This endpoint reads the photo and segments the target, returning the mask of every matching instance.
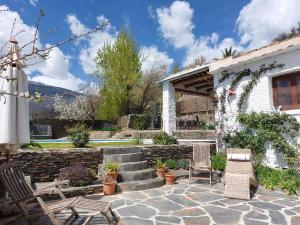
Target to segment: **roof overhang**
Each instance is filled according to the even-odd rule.
[[[243,55],[236,57],[231,57],[220,60],[214,61],[209,64],[209,72],[213,74],[215,74],[220,71],[225,69],[227,70],[233,67],[240,66],[238,65],[248,64],[252,62],[255,62],[260,60],[265,59],[282,54],[295,50],[300,49],[300,37],[296,37],[281,42],[272,44],[261,48],[260,49],[256,49],[248,52]]]
[[[213,79],[212,75],[208,73],[209,69],[210,68],[206,65],[202,66],[200,66],[171,75],[164,79],[159,82],[163,82],[167,81],[172,83],[176,91],[179,92],[187,94],[198,95],[203,95],[207,96],[210,95],[210,94],[213,89]]]

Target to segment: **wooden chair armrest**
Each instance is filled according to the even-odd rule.
[[[69,180],[65,180],[61,181],[55,181],[51,184],[45,186],[37,189],[36,191],[35,189],[34,196],[39,196],[46,193],[50,193],[50,191],[51,191],[53,195],[54,191],[61,188],[61,185],[65,185],[69,184]]]

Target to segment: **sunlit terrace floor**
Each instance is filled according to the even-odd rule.
[[[228,199],[223,196],[224,185],[220,183],[213,185],[210,189],[209,185],[192,182],[186,179],[181,179],[176,184],[171,186],[164,186],[159,188],[141,191],[123,193],[110,196],[96,195],[86,196],[92,199],[99,199],[112,202],[113,209],[120,218],[119,224],[124,225],[156,225],[186,224],[193,225],[199,224],[203,225],[210,224],[242,224],[251,225],[278,224],[282,225],[287,224],[300,224],[300,197],[288,196],[280,192],[272,191],[268,191],[262,188],[258,188],[251,201]],[[105,224],[102,217],[95,217],[91,224]],[[14,224],[28,224],[20,220]],[[36,224],[46,224],[45,219]]]

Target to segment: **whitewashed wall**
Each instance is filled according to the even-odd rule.
[[[245,112],[272,112],[274,109],[273,99],[272,84],[272,77],[273,77],[293,72],[300,71],[300,50],[295,50],[290,52],[289,52],[261,60],[233,67],[226,70],[230,71],[237,72],[242,70],[246,68],[250,68],[253,71],[259,68],[260,65],[265,64],[267,65],[275,61],[278,63],[282,63],[286,65],[281,69],[277,69],[273,71],[265,73],[261,78],[256,86],[252,90],[245,105]],[[246,77],[237,85],[236,90],[236,96],[229,97],[229,100],[226,99],[225,108],[226,106],[226,113],[225,118],[221,119],[228,119],[225,122],[225,127],[227,130],[232,129],[238,129],[240,124],[236,123],[237,107],[237,103],[242,92],[242,87],[247,84],[250,79],[249,77]],[[222,71],[218,71],[216,72],[212,72],[214,76],[214,85],[219,96],[224,87],[227,91],[228,90],[232,81],[232,77],[219,84],[218,80],[220,79]],[[280,156],[276,156],[271,148],[268,148],[267,155],[267,159],[270,166],[283,166]],[[294,116],[300,123],[300,109],[298,110],[289,110],[285,112]],[[216,112],[216,121],[220,120],[219,112]]]
[[[163,84],[163,108],[162,112],[163,124],[163,131],[171,135],[176,129],[176,104],[175,89],[172,83],[168,81],[164,81]]]

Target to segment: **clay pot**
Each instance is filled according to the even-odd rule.
[[[118,176],[118,172],[116,171],[108,171],[106,174],[107,179],[110,180],[117,180]]]
[[[108,181],[103,181],[103,191],[104,195],[111,195],[115,193],[116,187],[116,180],[112,180]]]
[[[165,174],[166,184],[169,185],[173,185],[175,182],[175,174],[171,173],[167,173]]]
[[[165,169],[156,169],[156,173],[158,177],[163,177],[161,178],[165,177]]]

